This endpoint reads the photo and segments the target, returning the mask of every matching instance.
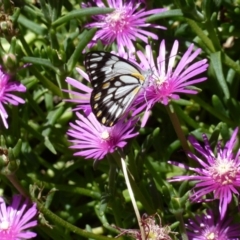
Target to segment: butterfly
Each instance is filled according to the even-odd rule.
[[[109,127],[113,126],[127,111],[140,91],[145,85],[147,77],[146,73],[133,63],[123,58],[108,52],[100,51],[94,51],[86,54],[85,57],[85,67],[93,88],[93,90],[91,94],[90,103],[92,110],[98,121],[102,124]]]

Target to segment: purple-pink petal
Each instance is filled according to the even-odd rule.
[[[0,222],[4,221],[7,225],[7,229],[0,229],[0,239],[28,239],[32,238],[36,236],[36,233],[26,230],[37,225],[37,221],[36,220],[32,220],[36,215],[37,213],[36,204],[31,205],[29,201],[25,200],[22,204],[22,197],[16,194],[13,198],[12,204],[7,207],[3,199],[1,197],[0,200]]]
[[[100,159],[104,158],[106,154],[114,152],[116,148],[123,148],[127,144],[126,140],[130,138],[135,137],[138,133],[133,131],[137,120],[129,120],[125,123],[123,120],[119,120],[113,127],[106,127],[100,124],[95,117],[93,113],[91,113],[86,117],[80,113],[76,113],[78,120],[75,121],[75,123],[70,123],[71,129],[68,130],[67,134],[74,139],[69,141],[73,144],[70,148],[78,150],[74,155],[82,156],[88,158]],[[105,138],[103,137],[103,133],[109,137]]]
[[[7,104],[16,105],[25,103],[25,101],[21,98],[13,94],[12,92],[24,92],[26,91],[26,87],[20,83],[16,82],[12,80],[10,75],[3,70],[2,66],[0,66],[0,115],[4,124],[5,128],[8,128],[7,117],[8,119],[8,114],[7,114],[3,105],[3,104]]]
[[[214,239],[223,240],[238,240],[239,238],[240,232],[240,228],[239,224],[231,224],[232,220],[231,218],[224,218],[226,219],[220,218],[216,218],[215,214],[211,210],[207,210],[207,213],[200,216],[196,216],[195,219],[190,219],[188,220],[188,224],[186,224],[187,233],[188,237],[189,240],[204,240],[209,238],[207,237],[214,237]]]
[[[148,41],[148,36],[150,36],[154,39],[158,39],[157,35],[148,31],[143,30],[140,28],[151,27],[165,29],[164,27],[149,23],[146,23],[146,19],[148,16],[166,11],[166,9],[157,9],[146,11],[145,8],[139,9],[141,1],[125,1],[115,0],[111,1],[107,0],[108,7],[116,9],[111,13],[103,15],[96,15],[92,17],[94,19],[94,23],[90,23],[85,26],[91,28],[95,27],[99,29],[88,46],[90,47],[96,44],[97,40],[102,40],[103,44],[110,44],[116,41],[119,49],[123,49],[126,47],[130,53],[135,51],[134,43],[137,37],[138,38],[147,43]],[[94,6],[94,4],[99,7],[104,8],[106,4],[102,1],[93,1],[93,4],[83,4],[82,7],[87,7]]]
[[[208,78],[205,77],[197,78],[197,76],[207,70],[208,65],[206,59],[201,60],[194,63],[191,62],[194,61],[201,51],[200,49],[194,50],[194,46],[192,43],[183,56],[180,61],[174,69],[176,57],[178,52],[178,48],[179,44],[177,40],[174,43],[170,52],[168,63],[165,56],[166,52],[165,40],[162,40],[160,44],[159,50],[159,54],[157,58],[157,62],[155,64],[151,48],[148,44],[145,49],[145,53],[137,50],[137,54],[141,62],[140,65],[145,71],[152,71],[151,75],[149,78],[149,83],[144,92],[141,96],[136,99],[135,104],[137,106],[143,106],[148,112],[152,108],[155,103],[159,102],[165,105],[167,105],[171,99],[177,100],[180,98],[178,94],[182,93],[191,94],[197,94],[198,91],[190,87],[204,81]],[[148,113],[146,114],[142,125],[144,126],[147,120]]]
[[[196,168],[192,169],[187,166],[183,164],[178,164],[173,161],[168,161],[169,163],[195,172],[196,176],[175,176],[170,179],[171,182],[176,181],[184,181],[182,180],[196,181],[195,185],[193,189],[194,193],[189,197],[193,201],[201,201],[201,198],[205,195],[212,193],[215,199],[220,199],[219,209],[221,218],[222,220],[226,214],[228,205],[232,200],[233,194],[240,195],[236,188],[240,186],[240,173],[238,170],[240,166],[240,159],[234,155],[233,150],[237,138],[238,128],[236,128],[233,133],[229,141],[221,149],[220,142],[217,146],[217,157],[210,148],[209,142],[205,134],[203,134],[204,146],[202,147],[193,136],[189,137],[189,141],[195,149],[203,158],[203,159],[193,153],[189,153],[188,156],[200,164],[202,168]]]

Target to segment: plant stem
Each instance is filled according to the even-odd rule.
[[[20,194],[26,198],[30,198],[30,197],[29,193],[25,190],[16,176],[15,173],[12,173],[4,176],[8,177],[7,178],[18,191]]]
[[[41,212],[52,221],[57,225],[65,228],[77,235],[84,237],[88,239],[105,240],[113,240],[116,238],[111,238],[104,236],[98,235],[79,228],[73,225],[59,217],[55,214],[46,208],[45,209],[44,205],[39,202],[36,198],[32,198],[33,201],[37,203],[37,206],[40,212]]]
[[[182,214],[180,213],[176,214],[175,215],[176,219],[180,222],[179,226],[182,238],[182,240],[188,240],[188,239],[185,228],[184,222],[182,216]]]
[[[181,128],[180,122],[177,115],[176,114],[173,108],[173,105],[171,105],[171,109],[172,108],[171,110],[169,106],[166,106],[167,111],[172,123],[176,133],[178,137],[185,152],[185,153],[190,152],[190,149],[188,145],[187,141],[183,132]]]
[[[127,171],[127,167],[124,159],[121,156],[121,161],[123,173],[125,178],[125,180],[129,193],[133,206],[136,216],[140,230],[141,234],[141,238],[142,240],[146,240],[146,237],[144,229],[142,225],[141,220],[140,214],[138,210],[136,202],[133,191],[132,190],[128,175]]]

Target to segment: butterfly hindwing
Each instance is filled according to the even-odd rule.
[[[132,102],[135,96],[134,91],[138,92],[140,87],[136,86],[138,83],[136,78],[129,75],[120,75],[122,76],[114,77],[114,81],[110,81],[110,86],[106,89],[101,89],[97,88],[93,90],[91,97],[91,102],[92,110],[95,115],[100,122],[106,126],[110,126],[114,125],[117,120],[121,117]],[[123,80],[127,80],[131,79],[135,80],[135,85],[126,84]]]
[[[93,89],[90,102],[92,110],[99,122],[107,126],[113,126],[117,121],[126,111],[133,101],[141,88],[144,78],[141,73],[135,65],[128,61],[122,58],[107,52],[91,52],[86,55],[85,62],[86,70],[89,76]]]

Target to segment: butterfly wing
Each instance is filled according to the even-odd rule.
[[[85,62],[86,70],[90,78],[93,89],[90,102],[91,104],[92,110],[99,122],[107,126],[113,126],[122,115],[124,114],[135,98],[141,87],[145,79],[139,70],[137,66],[126,60],[113,54],[106,52],[89,52],[85,58]]]

